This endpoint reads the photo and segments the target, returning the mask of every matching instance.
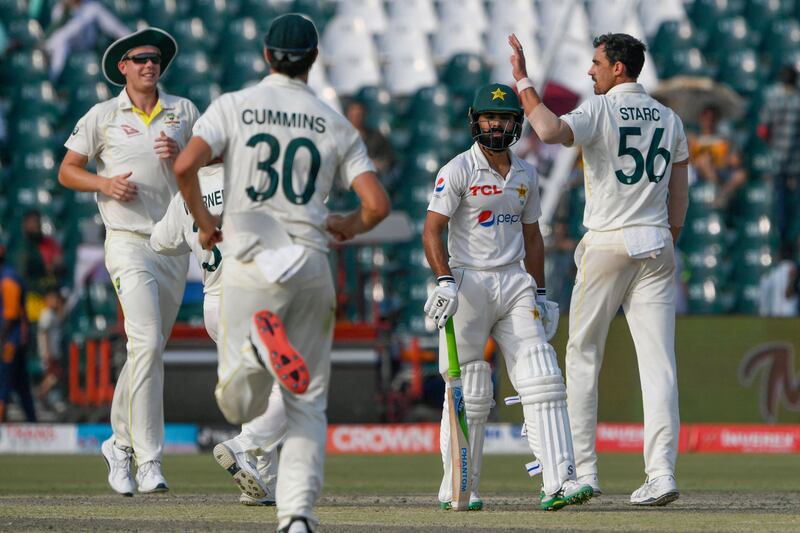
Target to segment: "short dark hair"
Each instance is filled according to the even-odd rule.
[[[605,53],[611,63],[621,62],[625,66],[627,75],[632,78],[637,79],[644,64],[646,46],[642,42],[628,34],[620,33],[608,33],[599,36],[593,40],[594,49],[605,44]]]
[[[270,67],[273,72],[280,73],[292,78],[297,77],[309,72],[314,62],[317,58],[318,50],[316,47],[309,51],[301,58],[293,61],[286,55],[283,59],[279,60],[275,57],[275,50],[267,49],[269,58],[271,58]]]

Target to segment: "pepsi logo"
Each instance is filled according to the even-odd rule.
[[[435,186],[434,192],[439,193],[443,191],[445,187],[445,182],[444,178],[441,177],[437,179]]]
[[[490,227],[494,225],[495,221],[495,217],[493,212],[489,210],[485,210],[480,213],[478,217],[478,222],[480,226],[486,227]]]

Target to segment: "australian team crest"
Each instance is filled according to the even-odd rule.
[[[181,121],[178,115],[172,112],[166,112],[164,120],[164,125],[176,130],[180,128],[181,124]]]

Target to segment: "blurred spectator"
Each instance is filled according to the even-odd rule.
[[[87,51],[93,49],[97,42],[99,34],[97,30],[114,39],[118,39],[130,33],[128,29],[115,15],[99,2],[95,0],[62,0],[53,7],[51,18],[51,29],[57,27],[46,41],[46,49],[50,58],[50,81],[55,81],[60,77],[68,57],[71,53]]]
[[[774,184],[776,214],[776,223],[781,235],[785,239],[791,216],[791,200],[797,193],[800,176],[800,152],[797,148],[797,141],[800,134],[800,91],[797,87],[798,74],[793,66],[787,65],[780,69],[777,83],[770,86],[766,91],[758,131],[759,136],[766,140],[771,152],[776,169]]]
[[[395,154],[391,144],[387,138],[378,130],[368,127],[366,117],[367,110],[364,104],[357,100],[349,102],[345,110],[345,115],[361,136],[367,148],[368,154],[375,166],[379,177],[384,180],[389,176],[395,163]]]
[[[701,180],[719,185],[720,191],[716,204],[719,207],[725,207],[738,189],[747,181],[747,173],[743,165],[741,154],[730,139],[720,133],[718,129],[719,112],[714,106],[708,106],[701,113],[699,119],[699,133],[688,135],[690,154],[690,161]]]
[[[783,245],[781,253],[781,261],[761,278],[759,285],[759,315],[777,317],[796,316],[799,310],[800,300],[798,296],[798,266],[794,260],[793,251],[791,245]]]
[[[57,392],[56,388],[60,382],[63,372],[63,343],[64,337],[63,326],[66,316],[65,300],[59,291],[55,289],[48,290],[45,296],[45,308],[40,315],[37,327],[37,344],[43,372],[42,379],[36,390],[37,399],[54,406],[60,403],[60,398],[50,393]]]
[[[57,288],[61,283],[61,278],[64,272],[63,253],[61,245],[54,239],[43,234],[40,212],[32,208],[24,214],[22,223],[23,235],[23,241],[18,271],[23,272],[28,286],[32,292],[42,295],[50,288]]]
[[[7,407],[10,401],[12,392],[16,392],[19,397],[27,422],[35,422],[36,418],[27,367],[26,351],[28,344],[29,325],[25,309],[25,291],[21,278],[12,267],[5,264],[6,254],[6,242],[0,242],[0,423],[5,422],[7,414]]]

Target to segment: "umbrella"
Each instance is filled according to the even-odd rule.
[[[728,86],[707,77],[693,76],[677,76],[664,81],[651,93],[654,98],[673,109],[680,116],[684,122],[697,123],[701,112],[708,107],[715,107],[719,112],[720,119],[738,119],[745,110],[745,100]]]

